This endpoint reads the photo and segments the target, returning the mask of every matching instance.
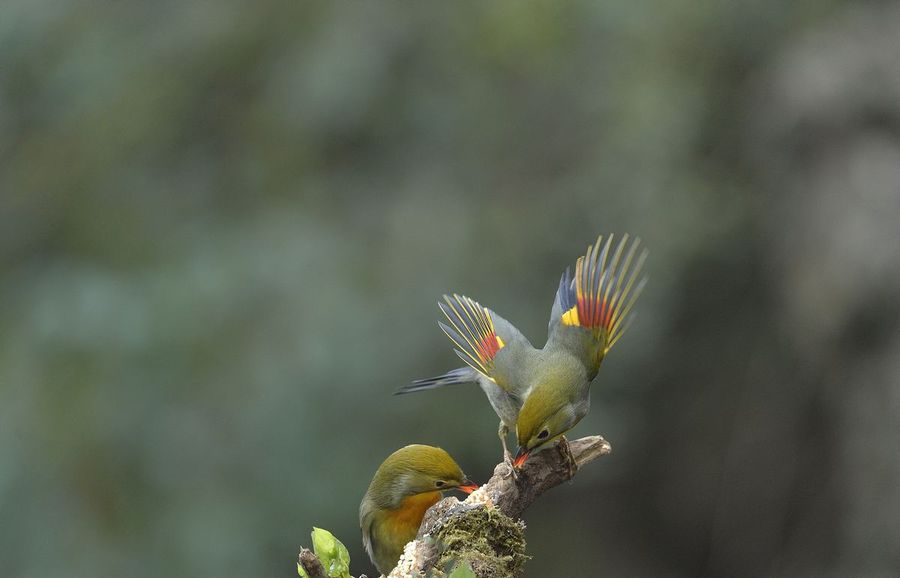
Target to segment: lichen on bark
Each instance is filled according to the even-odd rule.
[[[435,568],[451,568],[456,562],[464,560],[469,562],[477,576],[484,578],[496,578],[520,575],[526,559],[525,522],[513,520],[496,509],[488,506],[478,506],[452,516],[443,522],[435,537],[439,553]]]

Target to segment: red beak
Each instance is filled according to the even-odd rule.
[[[518,468],[522,466],[528,458],[529,452],[524,449],[524,448],[520,446],[514,459],[513,463],[514,467]]]
[[[479,486],[473,482],[469,480],[465,480],[463,484],[457,487],[457,489],[466,493],[466,494],[470,494],[477,489]]]

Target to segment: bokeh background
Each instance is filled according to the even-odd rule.
[[[634,232],[650,246],[649,281],[635,325],[608,358],[594,388],[593,409],[574,434],[603,433],[615,450],[528,510],[529,576],[749,575],[887,575],[900,569],[900,34],[900,6],[887,2],[502,1],[486,3],[259,2],[217,1],[97,2],[12,0],[0,10],[0,576],[289,576],[313,525],[329,528],[350,547],[354,574],[372,571],[360,544],[356,508],[376,467],[392,450],[411,442],[441,445],[482,482],[500,457],[495,417],[476,386],[392,398],[395,387],[460,365],[436,325],[440,293],[464,291],[513,321],[541,344],[559,275],[599,232]]]

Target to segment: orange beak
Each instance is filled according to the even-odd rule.
[[[479,486],[470,480],[466,479],[463,484],[457,487],[458,490],[462,491],[467,494],[470,494],[477,489]]]
[[[529,452],[524,449],[524,448],[520,446],[514,459],[513,463],[514,467],[518,468],[522,466],[528,458]]]

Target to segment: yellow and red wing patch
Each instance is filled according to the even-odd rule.
[[[562,308],[561,323],[570,326],[579,326],[593,330],[596,338],[605,340],[605,350],[610,349],[626,330],[630,312],[646,281],[645,277],[638,279],[647,255],[646,249],[638,253],[641,239],[637,238],[629,245],[626,233],[611,254],[613,235],[608,236],[604,244],[602,234],[593,245],[589,246],[585,255],[576,261],[574,280],[567,269],[560,283],[559,297]]]
[[[439,323],[440,327],[456,346],[459,357],[475,370],[490,378],[493,367],[493,360],[499,350],[505,346],[504,342],[496,333],[489,309],[485,308],[475,301],[467,297],[454,294],[453,296],[444,296],[445,303],[438,304],[450,324]]]

